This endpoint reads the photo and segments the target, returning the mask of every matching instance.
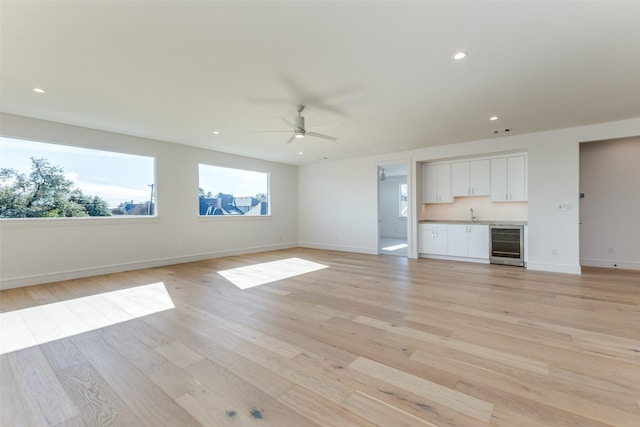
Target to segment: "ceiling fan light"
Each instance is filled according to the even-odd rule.
[[[460,51],[460,52],[455,53],[453,57],[456,60],[460,60],[465,58],[468,56],[468,52],[464,51]]]
[[[305,135],[302,133],[296,133],[295,136],[295,138],[304,138]]]

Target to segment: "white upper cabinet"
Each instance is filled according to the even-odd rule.
[[[491,192],[491,187],[490,160],[471,160],[473,161],[458,162],[452,163],[451,169],[452,179],[452,194],[454,197],[465,196],[488,196]]]
[[[526,155],[519,155],[510,157],[491,159],[491,197],[492,201],[527,201],[527,181],[526,176],[527,172]]]
[[[445,164],[427,164],[423,165],[423,203],[452,203],[451,186],[451,164],[447,163]]]

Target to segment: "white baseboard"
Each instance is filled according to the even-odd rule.
[[[276,250],[294,248],[298,246],[296,243],[282,244],[245,248],[233,250],[212,252],[157,259],[121,264],[94,267],[37,275],[24,276],[12,278],[4,279],[0,281],[0,290],[9,289],[66,280],[76,279],[100,275],[140,269],[157,267],[211,259],[229,256],[239,255]]]
[[[582,266],[599,267],[608,268],[625,269],[636,270],[640,270],[640,262],[624,261],[605,259],[581,258],[580,261]]]
[[[305,242],[299,242],[297,247],[306,248],[317,249],[337,251],[358,253],[374,255],[378,255],[378,251],[377,248],[369,248],[348,246],[336,245],[320,244]]]
[[[527,262],[527,270],[533,270],[550,272],[561,273],[574,274],[581,275],[581,266],[558,264],[539,263]]]
[[[457,261],[477,263],[488,264],[490,263],[489,259],[475,258],[448,256],[431,255],[425,254],[419,254],[420,259],[421,258],[435,259],[442,260]]]

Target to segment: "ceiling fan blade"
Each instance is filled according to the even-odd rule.
[[[287,144],[291,143],[295,138],[295,134],[293,134],[289,139],[287,142]]]
[[[307,131],[305,134],[305,136],[310,136],[325,139],[335,141],[338,139],[335,137],[330,136],[315,132],[311,132]]]
[[[292,131],[288,130],[262,130],[258,131],[253,131],[253,133],[289,133]]]
[[[283,117],[279,117],[279,118],[293,129],[295,130],[296,128],[296,126],[291,122]]]

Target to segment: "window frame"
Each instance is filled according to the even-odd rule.
[[[236,215],[204,215],[200,214],[200,198],[198,195],[197,210],[197,219],[204,221],[209,221],[211,217],[217,219],[224,218],[226,220],[242,218],[243,221],[270,218],[272,217],[272,210],[271,177],[271,172],[266,171],[234,167],[226,165],[222,165],[214,163],[210,163],[198,162],[198,191],[203,187],[201,184],[200,169],[202,166],[209,167],[232,170],[235,171],[247,172],[265,175],[266,180],[267,208],[267,214],[253,215],[238,214]],[[255,197],[253,196],[237,196],[240,197]],[[227,194],[220,191],[218,194]],[[235,194],[230,194],[235,198]]]
[[[408,183],[398,183],[398,193],[399,211],[398,209],[399,218],[408,218]],[[404,194],[405,200],[403,200],[403,185],[404,187]],[[405,212],[403,215],[403,206]]]
[[[112,224],[116,221],[121,224],[146,222],[151,223],[156,222],[159,216],[157,184],[158,180],[157,164],[158,160],[156,155],[111,149],[103,147],[79,145],[71,143],[0,134],[0,138],[66,147],[73,149],[89,150],[97,152],[112,153],[120,155],[140,157],[151,159],[152,163],[153,187],[153,197],[152,201],[154,209],[154,215],[121,215],[99,216],[55,217],[0,217],[0,221],[3,227],[11,228],[28,227],[34,226],[38,227],[57,226],[67,224],[77,224],[86,221],[89,225]],[[104,197],[97,194],[90,194],[93,196]],[[77,187],[73,188],[83,191],[87,191]],[[40,158],[35,155],[30,157]],[[9,165],[7,169],[13,169]],[[66,173],[73,173],[73,170]]]

